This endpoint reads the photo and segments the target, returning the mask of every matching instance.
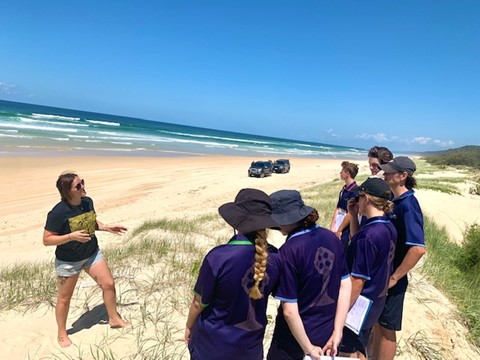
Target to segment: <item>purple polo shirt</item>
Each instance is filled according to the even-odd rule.
[[[383,309],[385,302],[388,288],[389,278],[393,271],[393,261],[397,237],[397,232],[394,226],[387,217],[373,217],[366,220],[365,224],[361,227],[358,233],[354,235],[347,249],[347,262],[352,276],[366,280],[361,294],[373,301],[371,308],[365,321],[362,327],[363,330],[371,328],[375,324]]]
[[[402,262],[408,250],[413,246],[425,246],[424,227],[423,215],[418,201],[414,195],[414,190],[409,190],[397,198],[393,198],[394,206],[393,212],[389,216],[396,229],[398,234],[394,260],[393,270],[395,271]],[[408,277],[406,275],[399,280],[395,286],[389,289],[388,294],[396,294],[405,292],[408,285]]]
[[[201,299],[202,304],[205,308],[197,319],[192,330],[189,348],[192,358],[200,360],[229,359],[246,359],[259,360],[263,359],[263,340],[265,328],[267,323],[266,312],[268,297],[271,292],[277,287],[281,268],[280,257],[276,248],[270,245],[266,275],[260,284],[260,289],[264,296],[258,300],[253,300],[248,297],[248,293],[253,284],[255,248],[251,241],[244,236],[240,234],[233,237],[228,243],[214,248],[206,256],[201,267],[194,291]]]
[[[323,347],[332,334],[341,280],[349,277],[343,246],[336,236],[330,231],[315,224],[312,228],[290,233],[286,242],[280,249],[283,269],[278,289],[275,294],[275,298],[284,302],[298,303],[299,312],[307,334],[312,343]],[[276,320],[276,324],[272,341],[276,342],[284,348],[301,351],[300,347],[292,335],[283,315],[281,305]]]

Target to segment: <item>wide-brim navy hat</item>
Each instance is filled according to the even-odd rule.
[[[289,225],[294,224],[306,218],[315,209],[305,205],[299,192],[295,190],[281,190],[271,194],[270,198],[272,202],[272,217],[279,225]]]
[[[413,160],[407,157],[403,156],[399,156],[394,158],[386,164],[382,164],[378,167],[386,173],[406,172],[408,175],[412,176],[416,170],[416,165]]]
[[[267,228],[277,228],[280,226],[271,218],[272,210],[271,200],[267,194],[260,190],[247,188],[239,191],[234,201],[222,205],[218,208],[219,213],[225,221],[235,229],[241,233],[248,233]]]
[[[355,187],[350,191],[357,192],[361,192],[378,197],[386,199],[390,199],[391,190],[389,186],[383,179],[376,177],[370,177],[360,185]]]

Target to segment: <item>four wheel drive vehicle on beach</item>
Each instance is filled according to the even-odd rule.
[[[290,170],[290,163],[288,159],[279,159],[275,161],[273,165],[273,171],[276,173],[288,173]]]
[[[251,163],[251,165],[248,170],[248,176],[251,177],[260,177],[262,178],[266,176],[271,176],[273,172],[273,163],[270,161],[256,161]]]

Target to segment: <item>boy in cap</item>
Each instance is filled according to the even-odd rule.
[[[277,287],[280,271],[280,259],[277,249],[267,243],[267,228],[278,227],[277,223],[271,218],[271,202],[269,196],[262,191],[254,189],[243,189],[237,195],[234,202],[227,203],[219,207],[219,212],[225,221],[234,228],[234,235],[227,244],[217,246],[208,253],[203,261],[194,290],[193,300],[190,307],[185,332],[185,340],[193,360],[233,360],[242,359],[263,360],[263,338],[267,322],[266,313],[268,296]]]
[[[396,331],[401,330],[403,306],[405,294],[408,284],[407,274],[417,263],[425,253],[425,244],[423,215],[418,201],[414,195],[413,189],[416,185],[416,181],[413,175],[416,170],[416,165],[410,158],[403,156],[398,156],[386,164],[379,166],[384,172],[385,180],[388,184],[393,194],[394,207],[391,221],[394,225],[398,234],[393,265],[394,273],[390,276],[388,293],[384,309],[374,330],[373,343],[373,351],[374,359],[383,360],[393,360],[396,352]]]
[[[355,354],[358,358],[363,360],[367,358],[367,346],[371,330],[376,323],[384,307],[388,288],[390,275],[393,271],[393,260],[397,236],[396,229],[386,214],[391,212],[394,204],[389,200],[391,193],[389,186],[384,180],[376,177],[372,177],[352,190],[357,193],[356,200],[348,202],[348,210],[353,218],[360,214],[366,217],[366,221],[358,232],[354,234],[347,249],[347,261],[352,281],[352,292],[350,305],[352,306],[360,295],[371,301],[371,307],[358,334],[347,327],[344,328],[342,341],[339,349],[341,355]]]
[[[282,271],[279,285],[274,297],[282,302],[277,315],[272,342],[267,356],[269,360],[287,359],[300,360],[307,354],[313,359],[319,359],[322,354],[336,355],[349,305],[351,289],[350,278],[345,259],[343,246],[332,232],[317,225],[318,215],[315,209],[305,205],[298,190],[280,190],[270,195],[272,202],[272,218],[279,224],[282,234],[287,235],[286,243],[280,248],[282,263]]]

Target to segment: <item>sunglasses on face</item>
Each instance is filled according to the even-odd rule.
[[[381,170],[380,169],[380,164],[374,163],[372,163],[368,165],[372,168],[373,168]]]
[[[84,188],[85,183],[84,179],[81,179],[81,180],[75,187],[76,190],[81,190],[82,188],[83,186]]]
[[[355,199],[355,202],[359,202],[360,197],[362,197],[366,195],[364,194],[358,194],[360,195],[356,195],[354,199]]]

